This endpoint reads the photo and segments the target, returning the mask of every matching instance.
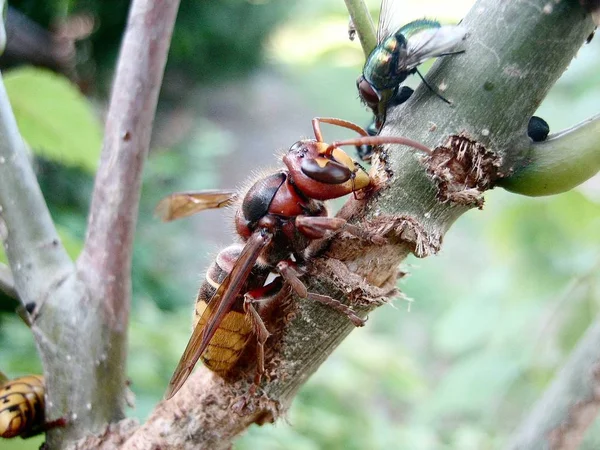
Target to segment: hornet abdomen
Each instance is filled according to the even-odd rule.
[[[13,379],[0,386],[0,437],[7,438],[30,434],[37,428],[43,425],[44,421],[44,381],[43,376],[33,375]]]
[[[237,363],[253,334],[252,324],[248,319],[243,307],[244,299],[241,295],[232,308],[224,317],[207,347],[200,357],[204,364],[211,370],[224,378]],[[206,319],[210,314],[204,314],[209,306],[209,302],[220,285],[232,269],[243,247],[244,246],[236,244],[228,247],[220,252],[207,271],[206,278],[200,287],[196,301],[195,309],[194,328],[200,325],[203,329],[206,325]],[[262,285],[266,277],[259,276],[252,280],[252,284]]]

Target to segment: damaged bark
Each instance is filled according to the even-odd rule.
[[[433,153],[424,160],[424,164],[433,181],[437,187],[437,197],[440,202],[447,202],[461,206],[483,208],[484,200],[483,195],[485,191],[493,187],[494,181],[504,175],[497,170],[501,165],[501,158],[493,152],[486,149],[484,145],[475,141],[464,134],[450,136],[445,144],[434,149]]]

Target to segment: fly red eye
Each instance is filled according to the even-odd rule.
[[[380,100],[380,96],[377,92],[366,79],[361,75],[357,80],[357,88],[359,92],[361,98],[368,106],[372,108],[376,107]]]
[[[327,184],[335,185],[336,184],[341,184],[349,180],[352,176],[352,172],[344,165],[332,160],[327,160],[324,166],[322,166],[314,159],[310,158],[302,160],[301,168],[302,172],[311,179]]]

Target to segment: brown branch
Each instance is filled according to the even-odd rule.
[[[148,151],[151,129],[171,36],[179,3],[171,0],[134,0],[132,4],[120,55],[110,103],[100,164],[95,183],[85,244],[74,271],[61,276],[45,293],[47,300],[32,329],[41,350],[48,388],[47,418],[65,417],[69,419],[67,427],[49,431],[47,443],[51,448],[60,448],[89,434],[101,432],[107,424],[123,419],[125,403],[127,330],[131,288],[130,272],[133,236],[137,219],[142,167]],[[32,216],[26,207],[22,213]]]
[[[95,293],[102,293],[109,326],[124,331],[127,326],[131,285],[130,277],[132,246],[138,212],[142,170],[149,147],[152,126],[172,32],[179,2],[170,0],[138,0],[133,2],[117,68],[106,124],[104,145],[99,168],[96,177],[86,238],[83,251],[78,261],[79,272],[90,284]]]
[[[217,450],[231,448],[231,442],[234,437],[260,418],[256,414],[240,417],[230,410],[230,400],[236,392],[204,367],[191,376],[190,381],[169,401],[160,403],[145,423],[122,445],[121,450],[136,450],[161,448],[166,449],[195,450],[204,448]]]

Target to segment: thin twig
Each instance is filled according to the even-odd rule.
[[[133,0],[131,7],[117,67],[108,113],[101,159],[95,182],[86,238],[83,251],[78,259],[76,276],[65,278],[56,287],[57,291],[48,301],[37,322],[40,330],[33,329],[42,351],[48,390],[47,414],[51,417],[70,416],[68,426],[48,432],[48,443],[51,448],[60,448],[91,433],[102,433],[107,424],[123,419],[125,406],[127,331],[131,292],[131,260],[133,239],[138,212],[142,169],[149,147],[152,124],[179,2],[175,0]]]
[[[592,177],[600,171],[600,114],[599,114],[573,127],[551,136],[548,140],[531,144],[526,164],[516,170],[511,176],[500,181],[499,185],[512,192],[532,196],[552,195],[568,191]]]
[[[73,271],[73,266],[64,248],[61,244],[28,157],[25,145],[20,133],[2,80],[0,78],[0,218],[5,226],[2,233],[5,249],[13,274],[16,289],[23,304],[35,302],[39,305],[46,298],[58,281]]]
[[[345,0],[347,8],[359,38],[366,59],[377,44],[375,28],[373,21],[364,0]]]
[[[79,270],[97,283],[96,287],[105,292],[106,309],[117,328],[127,327],[130,292],[130,273],[133,237],[138,214],[142,169],[149,147],[152,126],[172,32],[179,1],[169,0],[138,0],[133,2],[119,60],[106,123],[104,145],[95,183],[84,249],[78,261]]]

